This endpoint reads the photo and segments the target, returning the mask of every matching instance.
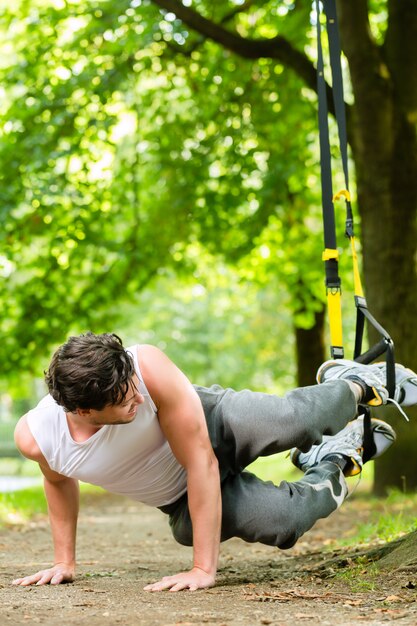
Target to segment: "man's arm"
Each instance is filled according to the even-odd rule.
[[[78,481],[70,478],[65,477],[50,469],[30,431],[25,416],[19,420],[15,430],[15,441],[18,448],[24,456],[39,463],[41,470],[44,475],[44,486],[47,502],[54,547],[54,565],[50,568],[36,572],[35,574],[16,579],[12,584],[26,586],[34,584],[41,585],[48,583],[55,584],[72,581],[74,579],[76,562],[75,558],[76,532],[79,504],[79,494]]]
[[[194,590],[214,585],[219,551],[221,520],[221,501],[220,480],[217,460],[214,454],[209,437],[203,409],[199,398],[192,385],[181,371],[159,350],[152,346],[140,346],[139,359],[145,383],[158,409],[158,415],[161,427],[178,461],[186,469],[187,477],[188,502],[193,530],[193,568],[189,571],[165,577],[160,581],[146,586],[144,590],[157,591],[168,589],[175,592],[184,589]]]

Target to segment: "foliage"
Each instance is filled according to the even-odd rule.
[[[276,280],[266,289],[259,289],[258,285],[240,281],[238,275],[226,265],[219,265],[215,258],[203,253],[202,248],[194,247],[200,262],[191,279],[179,281],[172,272],[161,278],[129,303],[120,309],[118,327],[125,344],[136,343],[149,343],[157,345],[163,350],[178,364],[194,383],[208,386],[215,383],[236,388],[247,387],[265,391],[283,392],[294,386],[293,352],[294,348],[291,333],[291,319],[286,310],[287,292]]]
[[[284,72],[282,64],[271,58],[245,59],[190,31],[175,15],[161,11],[152,2],[69,2],[40,0],[30,3],[21,1],[2,9],[3,36],[1,74],[3,95],[0,156],[1,275],[0,356],[4,375],[35,368],[46,347],[62,341],[69,332],[88,327],[96,331],[113,324],[114,304],[132,299],[163,267],[172,267],[182,275],[190,271],[188,248],[200,240],[213,254],[221,254],[231,263],[241,262],[244,273],[264,283],[273,272],[290,286],[290,305],[304,327],[312,323],[311,313],[322,305],[321,262],[321,225],[318,210],[316,124],[312,95],[295,75]],[[244,12],[233,2],[208,5],[202,2],[195,5],[226,24],[232,20],[243,37],[273,38],[280,30],[283,15],[289,35],[300,49],[309,43],[309,10],[283,3],[278,12],[272,1]],[[300,290],[300,278],[310,286]]]
[[[236,388],[247,387],[264,391],[283,393],[295,385],[294,348],[291,317],[288,312],[289,295],[285,287],[276,278],[263,286],[240,278],[236,271],[209,254],[199,245],[188,248],[187,261],[194,269],[192,275],[179,277],[171,270],[167,270],[127,303],[109,306],[108,314],[114,321],[111,330],[118,333],[126,346],[135,343],[149,343],[159,346],[188,376],[192,382],[208,386],[215,383]],[[12,413],[17,418],[29,409],[47,392],[41,377],[54,347],[50,349],[46,349],[38,367],[35,371],[37,378],[27,378],[26,386],[21,378],[16,385],[4,385],[4,391],[13,398]]]

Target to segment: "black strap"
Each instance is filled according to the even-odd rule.
[[[321,177],[322,205],[325,250],[323,255],[325,274],[325,280],[328,302],[331,342],[331,358],[343,358],[344,352],[342,340],[341,297],[341,280],[339,274],[339,270],[334,207],[333,200],[331,157],[329,135],[326,83],[324,73],[324,63],[321,36],[320,13],[320,1],[316,0],[317,18],[317,43],[318,47],[317,78],[318,106]]]
[[[346,116],[341,62],[341,49],[335,0],[324,0],[323,4],[325,12],[329,47],[330,64],[332,77],[332,89],[336,120],[337,124],[340,150],[343,168],[345,183],[345,189],[349,191],[348,149],[347,136]],[[346,210],[346,235],[349,237],[353,236],[353,215],[349,198],[345,196]]]
[[[321,159],[321,181],[324,236],[324,243],[326,248],[335,250],[337,246],[336,239],[335,215],[334,213],[332,181],[331,158],[329,136],[328,113],[326,89],[326,83],[324,75],[324,64],[321,37],[320,14],[320,1],[316,0],[317,12],[317,40],[318,50],[317,73],[318,107],[320,151]]]
[[[332,79],[332,90],[346,190],[343,194],[346,205],[345,235],[354,243],[354,231],[353,216],[349,191],[348,151],[346,118],[341,61],[341,50],[336,7],[336,0],[321,0],[326,18],[330,63]],[[324,76],[324,64],[321,38],[320,11],[320,0],[316,0],[318,53],[317,70],[320,145],[321,161],[324,238],[326,248],[336,248],[335,218],[333,200],[330,145],[329,140],[328,111],[326,95],[326,84]],[[387,387],[390,397],[394,398],[395,384],[395,369],[394,344],[389,334],[377,321],[368,310],[365,296],[355,293],[355,301],[357,316],[354,359],[363,363],[369,363],[386,352]],[[378,331],[382,339],[365,353],[361,354],[365,322],[365,318]],[[326,280],[327,287],[340,289],[341,283],[338,273],[338,260],[331,259],[325,262]]]
[[[363,462],[365,463],[371,459],[375,454],[377,450],[373,434],[371,422],[371,415],[369,407],[365,406],[360,408],[364,410],[364,420],[363,422],[364,426],[363,449],[363,455],[362,453]]]

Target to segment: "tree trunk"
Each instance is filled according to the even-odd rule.
[[[337,0],[343,49],[348,59],[354,98],[349,117],[349,136],[356,168],[359,211],[361,215],[365,289],[370,310],[396,341],[397,360],[417,371],[417,270],[415,261],[417,254],[417,148],[416,130],[417,110],[417,4],[415,0],[387,0],[388,24],[384,45],[377,43],[372,36],[369,20],[367,0]],[[189,26],[237,54],[250,59],[265,56],[276,59],[296,72],[311,88],[315,89],[315,70],[305,55],[280,36],[268,40],[248,39],[215,24],[178,0],[153,0],[161,7],[174,12]],[[417,487],[417,429],[402,422],[403,418],[397,414],[391,419],[398,432],[397,444],[377,464],[376,479],[377,491],[382,492],[389,486],[406,486],[410,489]],[[311,381],[313,357],[302,352],[309,347],[310,340],[302,330],[296,344],[299,355],[299,381]],[[379,338],[371,328],[369,334],[372,345]],[[408,410],[411,420],[417,419],[416,411]]]
[[[355,100],[353,109],[351,134],[357,178],[358,202],[361,217],[365,287],[369,308],[380,323],[388,330],[396,344],[396,359],[417,371],[417,275],[415,261],[417,250],[417,146],[414,117],[409,110],[409,95],[403,97],[404,66],[402,56],[397,54],[395,45],[401,45],[402,38],[395,35],[396,29],[403,29],[403,40],[410,24],[402,24],[397,14],[389,29],[391,48],[384,53],[371,38],[365,1],[353,0],[340,3],[340,22],[344,49],[348,59]],[[417,487],[417,431],[410,424],[406,424],[398,412],[389,411],[390,419],[397,431],[397,442],[389,452],[377,462],[375,490],[380,494],[393,486],[410,489]],[[371,328],[369,333],[371,344],[380,338]],[[407,412],[413,420],[417,418],[414,409]],[[409,82],[415,82],[415,76],[409,76]],[[414,12],[417,18],[417,6],[414,2]],[[410,9],[410,1],[403,3]]]
[[[297,379],[298,386],[306,386],[315,384],[315,379],[316,371],[325,359],[324,329],[325,311],[323,310],[315,314],[315,322],[313,327],[309,329],[295,327],[296,345]]]

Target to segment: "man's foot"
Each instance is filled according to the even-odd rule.
[[[355,476],[361,472],[364,462],[378,457],[388,449],[396,439],[396,435],[391,426],[381,420],[372,418],[370,426],[376,450],[370,455],[364,446],[365,434],[364,419],[363,415],[348,423],[346,427],[334,436],[323,436],[322,443],[312,446],[308,452],[302,452],[296,448],[292,449],[290,453],[291,460],[295,466],[304,471],[326,460],[333,461],[341,467],[345,476]]]
[[[317,373],[316,379],[319,384],[332,380],[341,379],[354,382],[362,388],[363,395],[359,403],[374,406],[379,406],[387,403],[389,395],[386,386],[386,381],[382,371],[378,368],[372,369],[372,366],[358,363],[357,362],[343,359],[332,360],[327,361],[321,365]]]
[[[395,364],[395,376],[396,382],[394,396],[395,401],[404,406],[409,406],[417,404],[417,374],[410,369],[404,367],[403,365]],[[384,362],[371,364],[369,367],[373,372],[381,374],[384,379],[386,379],[386,363]]]

